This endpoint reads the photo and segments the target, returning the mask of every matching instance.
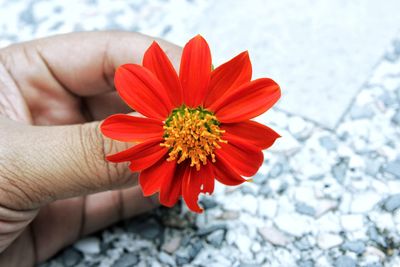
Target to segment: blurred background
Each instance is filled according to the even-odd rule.
[[[400,144],[400,2],[396,0],[275,1],[267,0],[239,1],[183,0],[89,1],[14,1],[0,0],[0,47],[23,41],[67,32],[111,29],[137,31],[182,45],[193,36],[199,33],[205,37],[211,48],[215,67],[244,50],[248,50],[253,63],[254,77],[271,77],[281,85],[283,95],[278,106],[257,119],[275,129],[283,136],[265,155],[265,162],[253,182],[234,188],[217,187],[215,195],[203,199],[202,203],[207,212],[201,215],[194,215],[179,207],[172,210],[160,209],[149,215],[121,223],[83,240],[68,248],[43,266],[267,266],[300,267],[325,266],[356,267],[400,266],[399,246],[400,242]]]

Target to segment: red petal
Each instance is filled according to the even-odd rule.
[[[148,168],[142,171],[141,172],[139,178],[139,182],[143,192],[144,196],[148,196],[152,195],[157,192],[159,192],[164,179],[170,180],[174,173],[176,165],[176,161],[168,162],[164,156],[163,158]]]
[[[198,172],[195,167],[187,166],[185,173],[183,177],[182,188],[182,192],[183,198],[185,202],[189,209],[195,212],[201,213],[203,211],[198,204],[198,197],[201,192],[207,192],[211,194],[214,188],[214,175],[211,164],[209,163],[205,165],[202,165]]]
[[[233,136],[227,136],[226,138],[224,134],[223,138],[229,142],[226,144],[220,142],[221,148],[215,150],[215,154],[219,159],[223,158],[224,161],[229,163],[229,164],[238,174],[249,177],[254,175],[257,171],[263,162],[263,154],[261,149],[251,144],[245,142]]]
[[[242,177],[236,172],[234,170],[223,158],[217,158],[215,163],[214,164],[214,172],[217,180],[223,184],[231,186],[239,185],[247,180]]]
[[[173,105],[169,98],[167,91],[155,75],[145,68],[135,64],[126,64],[119,67],[116,71],[114,80],[117,91],[121,97],[131,108],[148,117],[157,119],[162,121],[166,119],[173,108]]]
[[[101,132],[106,136],[112,139],[125,142],[140,141],[144,141],[150,139],[157,138],[161,138],[163,135],[163,124],[160,120],[146,118],[136,117],[128,115],[122,114],[115,114],[107,118],[101,123],[100,128]]]
[[[167,153],[169,151],[165,147],[161,147],[160,144],[163,140],[159,138],[155,138],[145,142],[141,143],[121,152],[111,155],[107,156],[106,159],[112,162],[118,163],[119,162],[130,161],[132,164],[128,167],[133,171],[137,171],[145,169],[151,166]]]
[[[176,169],[176,170],[174,174],[169,176],[165,176],[161,185],[160,192],[160,203],[165,206],[170,207],[174,206],[179,199],[180,196],[182,192],[182,182],[186,167],[186,164],[180,164],[176,166]],[[174,163],[176,165],[176,161],[174,161],[170,163]]]
[[[245,83],[250,82],[252,74],[252,68],[248,53],[247,51],[241,53],[237,56],[217,68],[211,73],[211,77],[209,89],[204,104],[205,108],[209,106],[220,98],[226,93],[236,89],[240,86]]]
[[[183,89],[184,103],[190,107],[196,107],[201,105],[204,100],[210,80],[211,70],[211,55],[209,47],[206,41],[199,34],[197,36],[191,39],[185,46],[183,50],[180,67],[180,73],[179,75]]]
[[[170,98],[175,107],[178,107],[182,105],[183,98],[182,93],[182,88],[177,74],[173,66],[168,58],[165,53],[156,42],[153,42],[151,46],[147,50],[144,55],[143,62],[143,66],[151,71],[158,79],[162,83],[164,87],[168,92]]]
[[[271,146],[280,135],[270,128],[266,126],[256,122],[248,120],[243,122],[228,124],[222,124],[221,129],[226,131],[224,134],[224,138],[228,138],[228,139],[232,136],[245,142],[250,143],[260,148],[265,149]]]
[[[218,101],[211,105],[208,109],[214,111],[220,122],[229,123],[239,122],[253,118],[265,112],[275,104],[280,97],[281,94],[279,86],[272,80],[267,78],[261,78],[245,84],[233,92],[223,95]]]

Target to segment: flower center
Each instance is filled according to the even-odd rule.
[[[215,161],[214,148],[220,148],[219,142],[226,143],[228,142],[226,140],[222,140],[221,136],[225,131],[219,128],[220,123],[218,121],[215,115],[211,112],[199,107],[195,109],[191,109],[183,106],[173,110],[173,111],[166,121],[164,127],[164,142],[159,145],[169,148],[169,156],[168,161],[177,160],[178,164],[189,158],[191,167],[195,166],[198,171],[202,163],[204,166],[207,162],[207,157],[210,156],[213,163]]]

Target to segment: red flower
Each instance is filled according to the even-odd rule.
[[[280,98],[280,88],[272,79],[264,78],[251,81],[252,71],[248,53],[244,52],[212,71],[210,50],[206,41],[199,35],[191,39],[185,46],[182,54],[179,77],[174,69],[169,59],[157,43],[153,42],[144,55],[143,66],[132,64],[126,64],[119,67],[115,75],[115,86],[122,99],[132,108],[148,118],[117,114],[109,117],[101,124],[101,131],[105,136],[119,141],[140,143],[122,152],[107,156],[107,160],[115,163],[129,161],[131,172],[140,171],[139,182],[146,197],[159,192],[160,203],[170,207],[174,205],[181,195],[189,208],[197,213],[202,211],[197,202],[199,193],[212,193],[214,189],[214,178],[226,185],[237,185],[247,181],[242,176],[253,177],[263,162],[262,150],[270,147],[279,136],[274,130],[250,120],[268,110]]]

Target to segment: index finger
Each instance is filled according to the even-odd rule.
[[[9,50],[20,49],[26,50],[27,46],[30,51],[36,51],[48,69],[39,69],[33,76],[44,79],[51,74],[51,78],[55,79],[73,94],[80,96],[91,96],[104,93],[113,90],[113,78],[115,70],[118,66],[127,63],[132,63],[141,64],[142,58],[145,51],[155,39],[151,37],[137,33],[127,32],[107,31],[109,32],[84,32],[65,34],[36,40],[11,46],[0,51],[7,57],[7,54],[15,54]],[[178,66],[181,49],[177,46],[162,40],[156,40],[167,54],[171,60],[174,66]],[[21,70],[25,69],[34,68],[28,61],[23,61],[13,62],[14,67]],[[30,54],[25,57],[32,57]]]

